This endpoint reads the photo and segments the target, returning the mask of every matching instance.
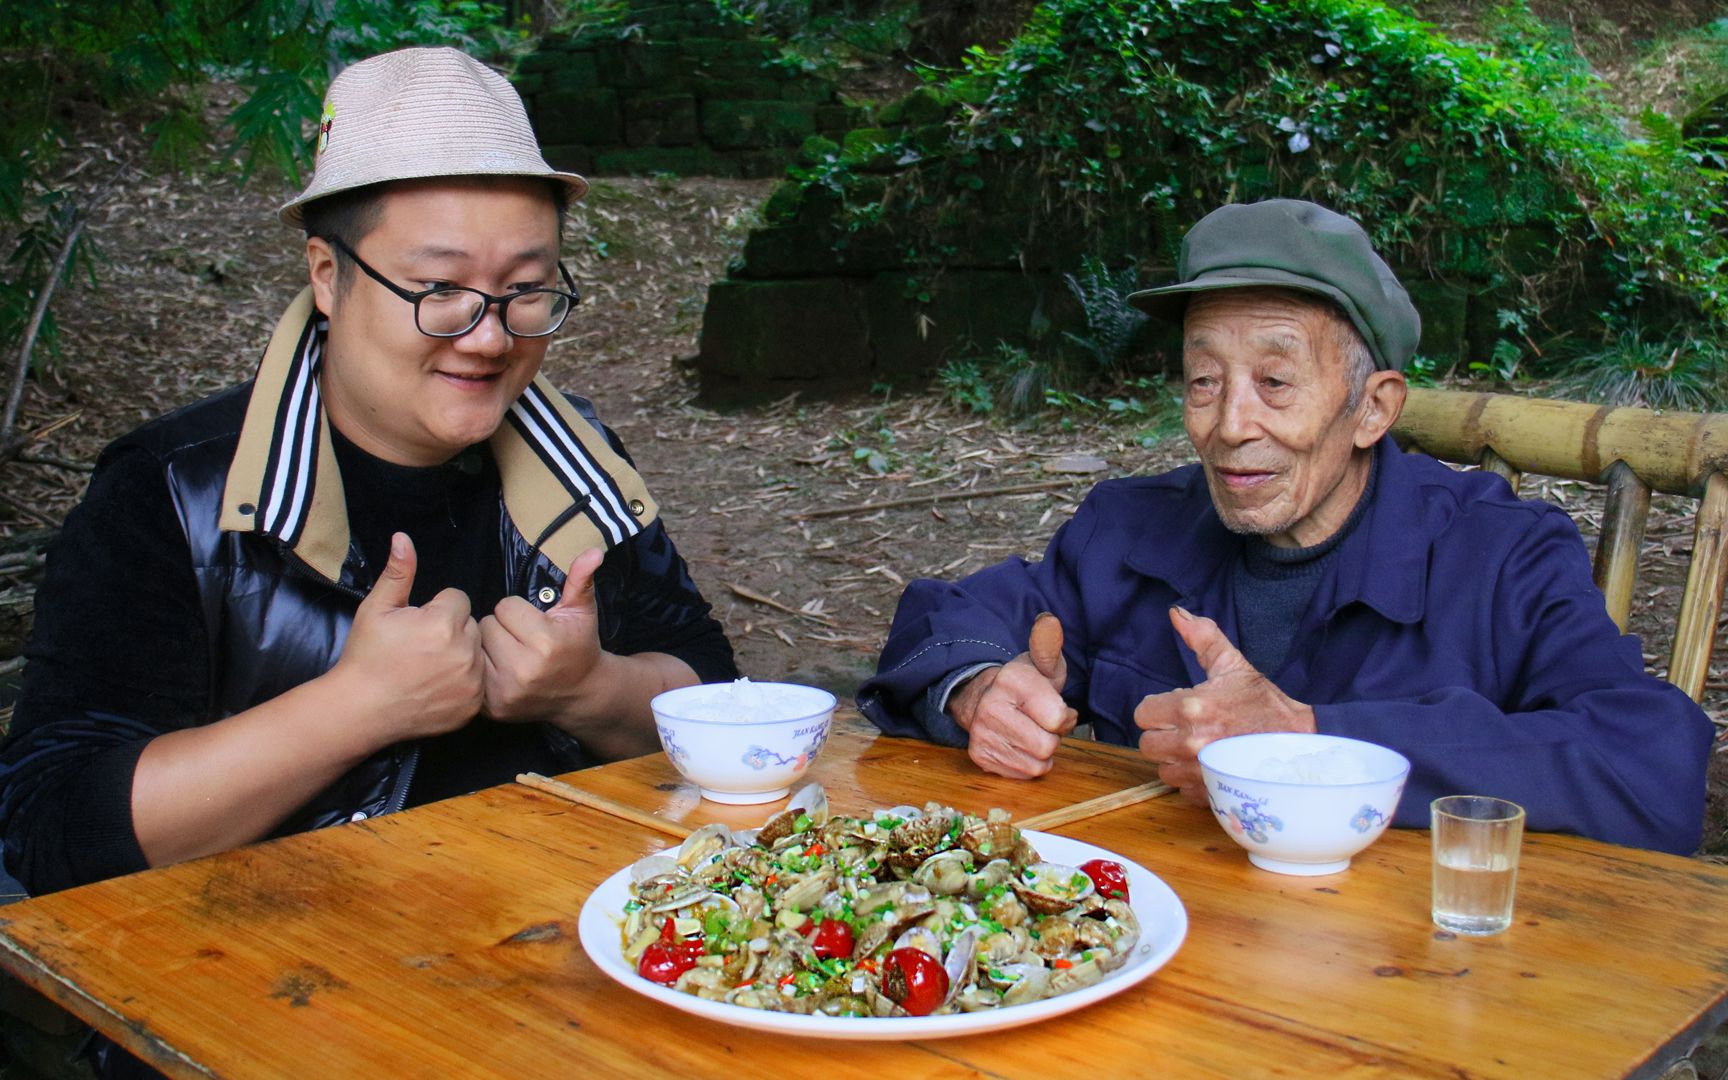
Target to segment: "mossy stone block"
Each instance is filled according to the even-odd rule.
[[[698,141],[697,105],[693,95],[645,95],[626,98],[622,103],[625,143],[631,147],[654,146],[691,146]]]
[[[691,84],[700,98],[704,100],[775,100],[782,85],[779,81],[766,77],[735,79],[716,79],[705,72],[698,72],[691,78]]]
[[[626,149],[602,149],[595,152],[593,171],[600,174],[613,175],[650,175],[658,173],[669,173],[682,176],[698,175],[732,177],[739,175],[736,164],[727,156],[700,145],[683,147],[638,147]]]
[[[879,122],[886,126],[908,125],[915,126],[940,122],[946,118],[950,107],[947,97],[936,88],[927,86],[918,88],[883,107],[879,113]]]
[[[1511,273],[1522,276],[1548,272],[1560,265],[1559,238],[1554,230],[1536,225],[1507,229],[1499,249]]]
[[[617,93],[609,88],[589,91],[544,93],[537,96],[533,125],[541,141],[548,144],[615,145],[622,141],[622,116]]]
[[[778,83],[777,97],[783,100],[806,102],[816,105],[827,105],[836,99],[836,87],[831,83],[822,79],[804,76],[791,78]]]
[[[757,149],[774,146],[794,147],[815,132],[814,105],[781,101],[726,101],[706,100],[701,107],[701,130],[705,138],[717,149]]]
[[[1503,180],[1487,162],[1470,161],[1448,170],[1441,207],[1448,223],[1460,227],[1480,227],[1500,223],[1503,219]]]
[[[522,58],[518,63],[516,69],[519,74],[542,72],[551,70],[563,63],[567,55],[561,51],[542,50],[530,54]]]
[[[665,90],[680,87],[683,73],[676,45],[664,43],[619,42],[594,50],[598,78],[602,85],[618,89],[646,89]]]
[[[767,49],[757,41],[715,37],[686,37],[677,43],[679,51],[690,60],[700,65],[713,62],[742,60],[759,65],[766,61],[770,55]]]
[[[734,273],[741,278],[755,280],[769,280],[837,275],[841,270],[840,262],[832,249],[830,236],[793,225],[780,225],[752,230],[747,237]]]
[[[1422,278],[1419,271],[1410,270],[1397,273],[1421,318],[1422,325],[1418,352],[1445,368],[1466,360],[1468,353],[1468,323],[1469,289],[1457,283]]]
[[[778,85],[784,78],[784,73],[768,65],[764,59],[750,59],[732,58],[711,60],[692,68],[693,73],[719,82],[740,81],[758,81],[765,80]]]
[[[846,133],[843,142],[844,151],[847,157],[864,169],[886,169],[893,168],[902,151],[899,133],[883,128],[857,128]]]
[[[975,355],[992,350],[999,341],[1023,347],[1031,342],[1034,321],[1048,306],[1049,280],[1012,271],[946,272],[931,282],[899,271],[873,276],[865,296],[877,372],[882,375],[908,375],[929,373],[945,360],[960,355]],[[921,292],[931,299],[921,302],[916,297]]]
[[[822,135],[815,135],[808,138],[801,144],[798,155],[799,160],[807,164],[820,164],[839,154],[841,150],[840,144]]]
[[[592,147],[584,145],[559,145],[543,144],[541,149],[544,157],[553,168],[562,171],[569,171],[585,174],[593,172],[594,160]]]
[[[872,355],[858,283],[842,279],[822,278],[790,281],[743,281],[728,278],[710,285],[696,365],[699,373],[750,382],[862,378],[870,371]]]
[[[816,123],[819,131],[825,134],[838,134],[855,127],[869,125],[871,118],[871,110],[866,107],[849,104],[820,105],[816,111]]]
[[[599,69],[592,52],[562,54],[557,65],[545,71],[543,76],[546,89],[556,91],[583,91],[600,88]]]
[[[788,178],[777,185],[763,204],[762,213],[764,220],[770,225],[785,225],[795,220],[804,196],[804,184]]]

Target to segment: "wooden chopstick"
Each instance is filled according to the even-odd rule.
[[[646,812],[609,798],[536,773],[522,773],[515,778],[517,782],[547,794],[589,807],[678,838],[689,836],[693,828]],[[1156,798],[1171,792],[1172,788],[1158,781],[1152,781],[1026,818],[1017,823],[1020,828],[1045,829],[1074,822]]]
[[[592,808],[678,838],[688,837],[694,830],[688,826],[648,813],[606,797],[583,790],[561,781],[530,772],[517,775],[516,781],[541,792]]]
[[[1026,818],[1016,823],[1019,828],[1044,829],[1069,823],[1156,798],[1169,793],[1175,789],[1158,781],[1151,781]]]

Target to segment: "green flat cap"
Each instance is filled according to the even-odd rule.
[[[1134,293],[1128,300],[1154,317],[1180,323],[1189,293],[1245,287],[1284,287],[1317,294],[1334,301],[1362,336],[1380,370],[1402,370],[1414,353],[1420,336],[1421,319],[1390,267],[1374,251],[1365,231],[1353,220],[1309,201],[1275,199],[1249,204],[1231,204],[1215,210],[1192,227],[1183,239],[1176,284]]]

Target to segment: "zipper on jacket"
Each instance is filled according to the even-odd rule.
[[[386,814],[397,812],[404,807],[411,782],[416,771],[420,752],[420,742],[416,740],[411,743],[407,757],[400,765],[397,779],[394,788],[386,801],[381,813]]]
[[[391,791],[379,813],[386,814],[399,811],[404,807],[411,782],[416,771],[420,753],[419,740],[412,740],[406,756],[398,766],[398,772]],[[351,596],[362,602],[366,599],[367,594],[359,589],[331,579],[322,574],[284,543],[277,539],[276,544],[285,561],[301,575]]]

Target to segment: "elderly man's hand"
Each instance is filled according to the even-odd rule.
[[[559,602],[543,612],[521,597],[506,597],[479,625],[484,661],[484,713],[499,721],[551,720],[560,714],[581,713],[583,699],[596,693],[609,657],[600,647],[593,577],[605,554],[598,548],[582,552],[572,564]]]
[[[359,606],[341,654],[330,675],[352,682],[350,700],[377,703],[366,710],[392,727],[390,741],[445,733],[462,727],[480,711],[482,689],[480,638],[466,594],[452,588],[443,590],[421,608],[408,604],[418,563],[414,546],[406,533],[393,534],[389,558],[376,584]]]
[[[950,698],[949,710],[959,725],[969,733],[969,755],[983,770],[1012,778],[1034,778],[1049,771],[1061,736],[1072,730],[1078,715],[1060,697],[1066,681],[1066,668],[1062,653],[1063,636],[1059,620],[1048,612],[1039,615],[1030,633],[1029,649],[1000,667],[986,669],[957,689]]]
[[[1206,797],[1196,754],[1208,743],[1229,736],[1266,731],[1316,731],[1313,709],[1289,697],[1245,659],[1213,621],[1173,606],[1169,615],[1176,631],[1195,653],[1208,678],[1201,685],[1147,696],[1135,710],[1134,720],[1143,731],[1139,744],[1142,754],[1159,765],[1160,780],[1179,789],[1187,800],[1203,805]]]

